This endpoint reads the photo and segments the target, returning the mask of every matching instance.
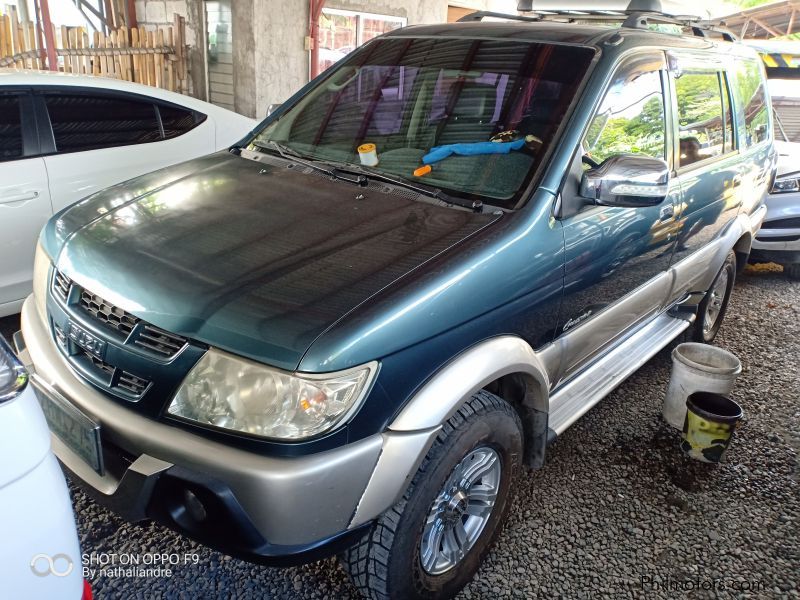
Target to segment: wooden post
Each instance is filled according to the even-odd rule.
[[[136,14],[135,0],[125,0],[126,2],[127,11],[126,12],[127,20],[126,24],[128,28],[132,29],[138,26]]]
[[[3,14],[0,14],[0,56],[7,56],[8,52],[7,52],[6,29],[6,24],[7,16]]]
[[[54,29],[50,18],[49,5],[49,0],[39,0],[41,15],[41,24],[44,34],[47,53],[47,61],[48,69],[52,71],[58,71],[58,65]]]
[[[92,73],[95,75],[103,75],[103,61],[105,58],[102,54],[98,53],[94,58],[92,65]],[[100,50],[103,46],[103,40],[106,38],[102,31],[94,31],[94,39],[92,40],[95,50]]]
[[[11,56],[18,54],[21,50],[20,30],[17,15],[17,10],[15,6],[10,6],[9,15],[10,19],[12,44],[11,49]],[[13,65],[17,68],[24,68],[24,62],[20,60],[16,60]]]
[[[173,15],[174,21],[174,48],[177,59],[176,63],[176,78],[177,78],[175,91],[182,92],[184,86],[183,81],[185,76],[184,71],[184,53],[185,49],[183,45],[183,40],[181,26],[181,17],[177,13]]]
[[[148,74],[148,84],[152,86],[156,86],[156,73],[155,56],[152,52],[147,54]],[[150,50],[155,47],[155,37],[153,31],[147,31],[147,46]]]
[[[171,91],[176,91],[176,86],[174,62],[174,42],[173,27],[169,27],[167,31],[167,42],[169,46],[173,48],[173,55],[168,57],[167,66],[167,71],[168,89]]]
[[[156,61],[156,75],[157,77],[156,86],[160,88],[164,88],[166,87],[164,79],[164,54],[160,52],[155,55]],[[156,33],[156,46],[161,49],[164,45],[164,37],[163,30],[158,29]]]

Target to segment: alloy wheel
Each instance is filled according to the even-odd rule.
[[[501,479],[502,467],[498,453],[490,447],[481,447],[471,451],[453,470],[434,501],[427,516],[420,544],[420,560],[423,568],[429,575],[439,575],[457,566],[479,538],[489,519],[496,502]]]

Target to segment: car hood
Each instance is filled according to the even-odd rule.
[[[794,173],[800,172],[800,143],[780,141],[775,140],[775,147],[778,153],[777,174],[778,177]]]
[[[113,187],[54,217],[42,238],[60,270],[83,287],[156,326],[280,368],[295,369],[313,341],[361,303],[498,218],[430,203],[407,191],[380,185],[363,187],[318,175],[309,169],[267,158],[260,163],[223,152],[153,173]]]

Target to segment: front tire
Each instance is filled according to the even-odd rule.
[[[366,597],[378,600],[451,598],[470,581],[502,527],[511,504],[513,485],[519,471],[523,447],[522,425],[516,412],[509,404],[489,392],[482,390],[473,395],[443,426],[402,499],[380,517],[375,525],[358,544],[346,551],[339,559],[355,584]]]
[[[698,317],[692,332],[692,341],[703,343],[712,343],[718,333],[724,319],[736,277],[736,256],[732,250],[726,258],[725,262],[717,275],[699,306]]]

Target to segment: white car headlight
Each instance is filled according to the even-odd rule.
[[[48,289],[48,285],[51,263],[50,259],[42,247],[40,242],[36,248],[34,263],[33,278],[33,291],[35,304],[41,318],[46,319],[47,312],[46,305]]]
[[[791,193],[800,191],[800,179],[798,179],[798,174],[792,174],[794,175],[780,177],[775,180],[771,192],[772,194],[785,193]]]
[[[288,440],[299,440],[315,436],[331,429],[354,413],[367,391],[377,368],[377,362],[345,371],[321,375],[291,374],[211,348],[190,372],[174,397],[168,409],[169,414],[202,424],[236,431],[260,437]]]

